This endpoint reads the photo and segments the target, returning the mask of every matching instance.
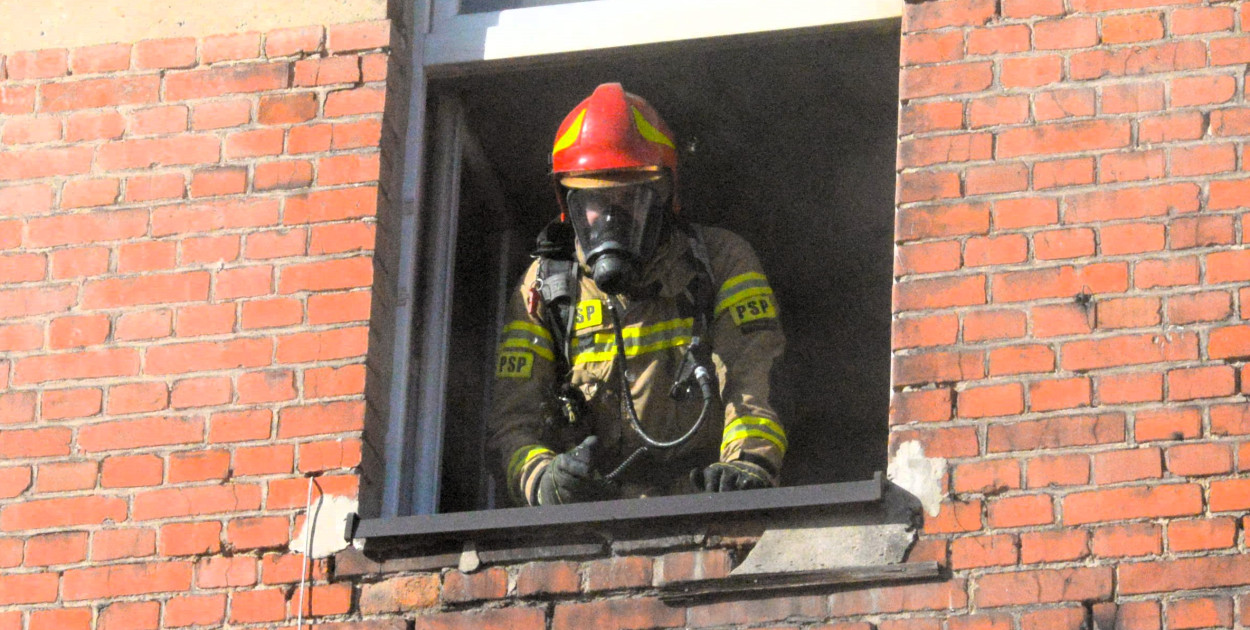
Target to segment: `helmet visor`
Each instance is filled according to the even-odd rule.
[[[590,263],[600,254],[610,251],[626,254],[639,261],[646,261],[654,247],[654,234],[661,220],[663,199],[660,191],[654,183],[631,183],[618,185],[590,188],[567,188],[567,205],[584,261]]]

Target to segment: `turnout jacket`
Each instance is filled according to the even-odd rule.
[[[556,392],[565,381],[557,366],[560,350],[544,320],[548,316],[533,290],[539,277],[539,261],[535,260],[510,298],[498,349],[487,431],[487,449],[496,457],[513,500],[520,504],[537,505],[537,479],[550,460],[592,434],[599,436],[601,447],[597,468],[604,475],[644,443],[632,429],[624,406],[613,325],[607,309],[608,299],[583,269],[570,346],[571,383],[585,400],[583,411],[570,426]],[[620,477],[623,497],[693,492],[688,473],[716,461],[748,459],[769,469],[774,485],[787,447],[787,435],[770,402],[772,373],[785,348],[777,304],[756,255],[746,241],[727,230],[701,227],[715,292],[708,331],[720,389],[703,427],[688,443],[674,449],[652,450]],[[621,321],[627,359],[626,371],[640,424],[652,438],[663,441],[678,438],[694,424],[703,406],[697,391],[685,401],[676,401],[668,394],[694,331],[694,313],[687,289],[701,268],[684,231],[674,229],[642,274],[646,298],[618,296],[624,310]]]

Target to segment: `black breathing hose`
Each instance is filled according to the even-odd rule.
[[[613,481],[650,449],[667,449],[679,446],[690,440],[702,426],[706,419],[714,398],[712,374],[705,365],[697,365],[694,369],[693,374],[702,395],[703,405],[697,420],[685,434],[673,440],[667,441],[656,440],[646,433],[641,424],[637,415],[627,374],[627,358],[624,346],[624,339],[618,311],[619,304],[615,297],[609,297],[608,309],[614,329],[622,396],[624,400],[631,427],[644,443],[609,473],[604,477],[609,481]]]

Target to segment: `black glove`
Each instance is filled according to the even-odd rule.
[[[713,463],[702,471],[694,470],[691,474],[691,481],[704,492],[721,492],[765,488],[773,487],[771,479],[763,467],[747,461],[737,460],[738,461]]]
[[[596,470],[594,463],[599,438],[593,435],[586,438],[576,447],[555,457],[542,472],[538,482],[537,496],[539,505],[554,505],[605,499],[611,498],[615,487]]]

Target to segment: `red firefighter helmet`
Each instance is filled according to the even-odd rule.
[[[664,170],[671,179],[676,176],[677,154],[672,132],[654,109],[642,98],[626,92],[619,83],[607,83],[601,85],[566,116],[557,133],[552,155],[552,175],[566,187],[595,187],[595,180],[602,179],[620,183],[629,179],[633,173],[641,179],[654,178]]]

